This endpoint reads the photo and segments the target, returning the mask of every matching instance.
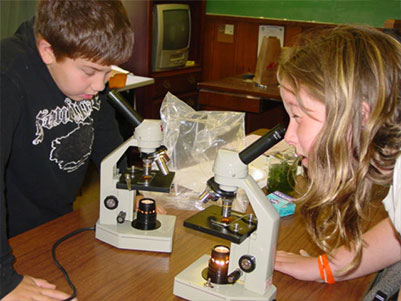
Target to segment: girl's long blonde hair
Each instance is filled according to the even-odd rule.
[[[294,47],[283,53],[279,66],[278,75],[280,81],[285,80],[296,93],[302,85],[311,95],[324,103],[326,107],[326,121],[308,156],[308,167],[309,183],[307,191],[300,199],[302,206],[301,211],[306,218],[308,230],[313,239],[322,250],[328,253],[342,244],[356,252],[353,260],[344,272],[351,270],[360,264],[363,246],[361,221],[364,217],[364,210],[371,200],[372,184],[391,185],[396,158],[400,155],[401,137],[401,44],[391,37],[371,27],[342,25],[336,27],[302,35]]]

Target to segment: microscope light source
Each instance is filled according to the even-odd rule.
[[[221,284],[227,284],[227,276],[229,261],[230,251],[229,247],[222,245],[216,245],[212,250],[211,257],[209,261],[207,277],[212,283]]]
[[[156,218],[157,217],[156,208],[156,204],[155,200],[148,198],[144,198],[139,201],[139,204],[137,212],[137,219],[136,219],[132,222],[132,226],[137,229],[146,230],[152,230],[156,229],[160,227],[160,222],[159,224]]]

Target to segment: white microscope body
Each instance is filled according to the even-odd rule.
[[[226,150],[219,150],[213,169],[215,175],[214,180],[221,190],[228,192],[236,192],[238,188],[243,188],[248,197],[257,219],[257,228],[240,243],[231,242],[228,271],[228,275],[236,271],[240,278],[233,284],[216,284],[206,280],[202,275],[202,270],[207,267],[210,255],[204,255],[175,277],[174,288],[174,294],[185,299],[196,300],[274,300],[276,295],[276,288],[272,283],[275,256],[279,225],[279,215],[255,181],[248,173],[248,163],[244,164],[238,153]],[[214,235],[208,230],[201,229],[204,225],[199,227],[190,225],[189,227]],[[212,206],[197,214],[204,217],[208,215],[206,211]],[[224,237],[217,233],[216,236]]]
[[[167,215],[158,215],[157,218],[161,225],[157,229],[151,230],[143,230],[134,228],[131,223],[135,220],[136,214],[134,211],[136,194],[136,190],[149,190],[167,192],[169,191],[174,174],[165,170],[166,166],[158,165],[163,172],[163,176],[159,171],[152,171],[150,161],[156,161],[159,163],[164,160],[148,160],[148,166],[144,167],[145,171],[132,169],[132,174],[120,174],[116,164],[130,146],[138,147],[141,153],[146,155],[151,154],[157,154],[163,140],[163,134],[160,120],[147,120],[145,119],[135,128],[134,135],[103,159],[101,163],[100,196],[100,215],[96,225],[96,238],[114,246],[118,248],[162,252],[171,252],[176,217]]]

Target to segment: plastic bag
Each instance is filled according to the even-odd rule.
[[[199,201],[199,196],[205,189],[207,180],[213,176],[212,168],[219,149],[224,148],[240,152],[244,147],[245,136],[244,113],[221,111],[196,111],[168,91],[163,101],[160,112],[164,133],[164,144],[167,148],[170,158],[169,169],[175,172],[173,187],[170,194],[143,192],[147,197],[153,197],[165,207],[172,207],[187,210],[204,209]],[[237,209],[242,211],[246,205],[239,204]]]

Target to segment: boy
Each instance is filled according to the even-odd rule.
[[[13,258],[7,239],[73,210],[72,204],[81,185],[90,159],[99,167],[102,159],[122,142],[114,116],[114,112],[101,93],[109,78],[112,64],[121,64],[130,58],[133,45],[133,34],[129,20],[120,1],[87,0],[83,1],[65,0],[40,0],[35,18],[22,24],[15,35],[1,42],[1,174],[1,288],[0,297],[4,300],[61,300],[69,296],[45,281],[19,275],[12,269]]]

